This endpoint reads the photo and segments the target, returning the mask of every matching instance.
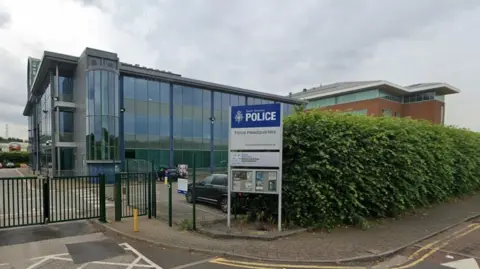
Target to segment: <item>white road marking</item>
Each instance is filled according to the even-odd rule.
[[[202,260],[194,262],[193,262],[186,264],[184,264],[170,269],[182,269],[195,266],[197,265],[206,263],[210,261],[215,258],[210,258]]]
[[[126,251],[130,251],[135,256],[135,260],[131,263],[112,262],[100,261],[94,261],[82,264],[76,269],[82,269],[91,264],[118,266],[124,267],[128,269],[139,268],[143,268],[164,269],[159,266],[146,257],[127,243],[118,244],[123,247]],[[36,257],[29,260],[34,261],[39,260],[26,269],[32,269],[39,268],[36,266],[42,266],[42,264],[51,260],[56,260],[70,262],[74,262],[70,257],[69,253],[62,253],[37,257]],[[142,261],[148,264],[137,264]],[[0,264],[0,266],[5,265],[9,265],[7,264]]]

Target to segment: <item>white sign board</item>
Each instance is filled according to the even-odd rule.
[[[279,199],[278,224],[279,231],[281,228],[281,201],[282,179],[282,157],[283,141],[282,104],[266,104],[262,105],[234,106],[230,108],[229,156],[228,169],[229,176],[228,189],[229,198],[232,192],[259,193],[268,194],[277,194]],[[227,223],[230,228],[230,214],[231,202],[228,198]]]
[[[177,185],[177,193],[184,194],[186,194],[188,189],[188,179],[178,178]]]
[[[239,167],[279,167],[281,164],[281,159],[280,152],[230,152],[230,166]]]

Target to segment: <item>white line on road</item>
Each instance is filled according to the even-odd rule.
[[[206,263],[210,261],[215,258],[210,258],[202,260],[194,262],[192,262],[187,264],[181,265],[170,269],[182,269],[195,266],[197,265]]]
[[[162,269],[163,268],[157,265],[149,259],[143,255],[134,248],[127,243],[122,243],[121,246],[124,246],[125,249],[131,251],[139,257],[141,257],[141,258],[152,266],[151,268],[160,269]]]

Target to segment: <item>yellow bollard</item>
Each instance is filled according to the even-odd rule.
[[[134,223],[133,224],[133,230],[134,232],[138,232],[139,231],[138,224],[138,210],[136,207],[133,212]]]
[[[164,184],[168,184],[168,178],[167,175],[164,179]]]

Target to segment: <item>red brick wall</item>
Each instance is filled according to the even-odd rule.
[[[420,102],[417,103],[403,104],[404,115],[401,116],[410,117],[416,119],[425,119],[437,124],[441,123],[441,108],[445,106],[443,102],[435,100],[428,101]]]
[[[370,116],[378,116],[382,115],[382,109],[392,109],[392,116],[399,112],[401,117],[410,117],[414,119],[423,119],[428,120],[434,123],[441,123],[441,107],[446,105],[444,103],[436,100],[425,101],[417,103],[403,104],[380,98],[360,101],[335,105],[326,107],[318,108],[322,110],[347,111],[367,109],[367,114]]]

